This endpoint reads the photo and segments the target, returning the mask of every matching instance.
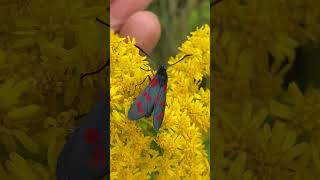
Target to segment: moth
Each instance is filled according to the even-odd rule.
[[[56,169],[56,178],[59,180],[63,180],[98,179],[110,174],[109,160],[110,139],[108,135],[110,131],[109,120],[110,107],[109,106],[109,87],[107,90],[103,91],[103,95],[89,113],[78,116],[81,118],[81,122],[78,128],[77,128],[71,133],[58,157]],[[110,59],[108,58],[105,64],[100,68],[97,71],[85,73],[81,75],[80,80],[82,80],[86,77],[101,72],[104,68],[109,67]]]
[[[135,100],[132,104],[128,112],[128,120],[137,120],[143,117],[150,117],[153,111],[153,125],[154,129],[158,131],[160,128],[164,117],[166,104],[167,80],[168,82],[167,68],[181,61],[185,58],[192,55],[186,55],[176,62],[172,64],[164,64],[159,67],[155,75],[151,81],[150,76],[147,76],[150,81],[149,85],[145,88]],[[149,57],[141,48],[138,48]]]
[[[154,116],[153,125],[155,130],[159,130],[161,126],[165,112],[166,100],[167,83],[168,79],[167,72],[167,67],[178,63],[187,57],[192,55],[186,55],[176,62],[172,64],[164,64],[160,66],[157,70],[156,74],[151,81],[149,74],[148,76],[150,83],[142,92],[136,99],[132,104],[130,109],[128,113],[128,119],[133,120],[137,120],[143,117],[150,117],[153,111],[153,118]],[[142,48],[137,45],[135,45],[138,49],[148,57],[152,59]],[[98,19],[96,20],[103,24],[110,27],[108,24]],[[150,69],[146,71],[151,71]],[[145,79],[141,84],[146,80]]]
[[[57,162],[56,175],[58,180],[66,180],[89,179],[98,179],[103,177],[109,174],[108,168],[107,157],[107,150],[109,150],[109,138],[107,137],[109,130],[109,113],[108,98],[106,94],[85,117],[84,116],[79,127],[72,133],[70,137],[65,144],[63,149],[58,158]]]

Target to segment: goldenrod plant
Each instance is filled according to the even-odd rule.
[[[320,10],[317,6],[318,2],[308,0],[304,1],[294,0],[290,1],[272,0],[265,1],[255,0],[243,0],[239,1],[223,0],[211,9],[211,21],[213,28],[212,44],[213,54],[213,72],[211,79],[213,86],[213,102],[212,123],[213,131],[212,148],[213,160],[212,169],[213,179],[245,179],[250,180],[261,179],[265,180],[274,179],[318,179],[320,173],[319,158],[320,149],[319,142],[319,116],[320,109],[319,90],[311,87],[303,93],[295,81],[289,83],[288,87],[283,86],[287,72],[291,69],[295,59],[296,48],[305,46],[311,43],[319,43],[320,37],[320,28],[319,24]]]
[[[138,121],[130,121],[127,117],[130,106],[134,99],[145,87],[149,82],[136,86],[144,80],[148,74],[152,76],[152,73],[141,70],[140,67],[146,68],[147,64],[146,57],[139,55],[139,50],[135,46],[135,42],[134,38],[121,38],[116,34],[111,31],[110,38],[110,113],[110,131],[111,145],[110,157],[111,179],[205,179],[209,179],[210,173],[210,167],[208,155],[204,142],[209,135],[210,121],[210,89],[206,86],[201,85],[204,79],[210,79],[210,29],[208,25],[204,25],[196,29],[179,48],[179,52],[175,57],[171,57],[168,61],[169,64],[176,62],[186,54],[192,55],[176,65],[168,67],[167,71],[168,75],[167,96],[166,109],[163,122],[159,132],[154,131],[152,123],[152,116]]]

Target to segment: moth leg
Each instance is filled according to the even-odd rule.
[[[141,85],[145,82],[148,77],[149,81],[151,81],[151,78],[148,74],[147,77],[139,84],[135,85],[135,90],[137,86]]]
[[[140,84],[135,85],[135,87],[134,92],[135,92],[137,86],[142,85],[146,80],[148,78],[151,83],[151,78],[148,74],[147,76]],[[134,94],[135,93],[133,93],[133,94]]]
[[[145,69],[141,67],[139,68],[141,69],[148,72],[150,71],[152,74],[154,78],[154,74],[152,70],[153,69]],[[148,66],[146,64],[143,65]]]

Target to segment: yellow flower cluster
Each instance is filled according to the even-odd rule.
[[[208,25],[204,25],[192,33],[179,49],[180,51],[174,58],[170,58],[168,62],[170,64],[176,62],[186,54],[190,54],[191,56],[179,63],[168,67],[167,104],[164,119],[159,132],[155,133],[152,126],[152,116],[135,122],[128,120],[127,116],[128,110],[135,97],[147,86],[148,82],[144,82],[141,86],[134,87],[143,81],[148,74],[139,68],[147,64],[146,58],[139,55],[139,51],[134,45],[136,40],[128,38],[121,38],[117,35],[111,32],[110,51],[110,101],[110,121],[111,153],[110,157],[111,179],[147,179],[151,178],[162,179],[209,179],[210,171],[209,159],[205,148],[204,141],[208,134],[210,126],[210,92],[209,88],[203,87],[200,83],[210,78],[210,29]]]

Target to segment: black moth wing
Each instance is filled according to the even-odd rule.
[[[157,96],[156,97],[154,110],[153,115],[153,123],[154,129],[159,130],[161,126],[164,116],[165,112],[166,100],[166,95],[167,85],[165,84],[160,90]]]
[[[157,72],[157,73],[150,83],[132,104],[129,110],[128,114],[128,118],[132,120],[137,120],[143,117],[149,117],[154,111],[154,120],[153,124],[155,129],[158,130],[161,126],[165,110],[166,99],[167,79],[167,74],[166,69],[164,66],[160,66],[160,67]]]
[[[153,82],[158,81],[158,76],[156,75],[152,80],[148,86],[144,89],[132,104],[129,110],[128,114],[128,118],[131,120],[137,120],[143,117],[149,117],[152,113],[154,108],[155,98],[159,91],[160,91],[160,87],[155,87],[153,86]]]

